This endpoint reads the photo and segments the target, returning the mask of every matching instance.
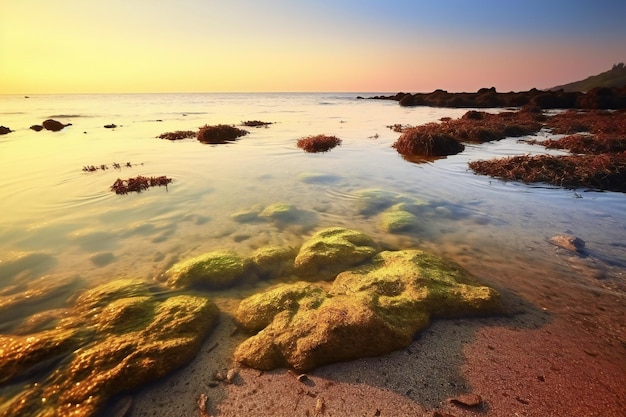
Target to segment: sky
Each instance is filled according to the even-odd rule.
[[[501,92],[548,88],[575,81],[609,70],[614,64],[626,61],[626,0],[316,0],[0,0],[0,94],[71,93],[253,92],[428,92],[438,89],[471,92],[484,87],[494,87]]]

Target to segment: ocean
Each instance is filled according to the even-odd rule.
[[[458,155],[423,163],[407,161],[390,146],[399,137],[388,125],[417,125],[463,115],[468,109],[402,107],[392,101],[356,99],[382,93],[218,93],[212,94],[132,94],[0,96],[0,123],[14,131],[0,138],[0,177],[3,183],[0,204],[0,306],[9,305],[0,316],[0,333],[10,335],[34,314],[65,307],[68,301],[88,288],[126,276],[153,282],[172,262],[215,250],[231,250],[245,257],[265,245],[299,246],[316,231],[338,225],[363,231],[389,249],[419,248],[456,261],[487,282],[506,288],[508,280],[519,279],[537,286],[548,276],[568,276],[557,283],[582,293],[600,291],[623,297],[626,279],[626,194],[566,189],[546,185],[505,182],[472,173],[467,166],[468,161],[512,155],[558,153],[516,138],[469,146]],[[380,210],[363,210],[363,197],[374,193],[392,203],[421,200],[420,227],[409,232],[390,233],[381,228]],[[162,133],[179,130],[195,130],[206,124],[240,124],[253,119],[272,123],[264,127],[242,127],[251,133],[229,144],[210,145],[191,139],[172,141],[156,138]],[[276,203],[288,203],[305,215],[288,222],[265,221],[241,222],[234,214],[266,207]],[[81,278],[50,296],[29,303],[7,304],[37,280],[64,280],[71,274]],[[115,181],[141,175],[171,177],[168,187],[153,187],[140,193],[119,195],[110,190]],[[336,135],[343,144],[326,153],[308,154],[296,147],[297,139],[316,134]],[[565,234],[574,235],[585,241],[585,256],[579,257],[550,244],[550,237]],[[29,127],[50,118],[72,124],[59,132],[33,131]],[[15,389],[0,386],[0,399]],[[538,136],[549,138],[550,132],[541,131]],[[238,298],[236,288],[229,296]]]

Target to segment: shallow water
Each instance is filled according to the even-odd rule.
[[[392,248],[419,247],[453,259],[480,274],[483,264],[486,276],[496,276],[500,267],[523,274],[529,264],[536,270],[566,272],[582,291],[598,287],[622,297],[626,276],[626,194],[562,189],[549,186],[508,183],[473,174],[467,167],[467,161],[508,155],[549,152],[513,138],[481,145],[469,145],[461,154],[421,165],[404,160],[390,145],[400,136],[386,126],[398,123],[416,125],[464,114],[468,109],[404,108],[392,101],[356,100],[357,94],[312,94],[173,94],[0,96],[0,123],[15,131],[0,138],[0,175],[3,181],[0,215],[0,291],[15,293],[20,287],[44,275],[47,280],[64,279],[69,274],[79,274],[82,279],[61,294],[0,318],[0,332],[11,333],[26,315],[64,305],[68,296],[100,283],[128,275],[152,281],[170,262],[217,249],[231,249],[246,257],[255,249],[270,244],[298,246],[315,231],[328,226],[343,226],[361,230]],[[387,203],[421,200],[419,230],[406,234],[388,234],[381,229],[378,217],[383,207],[364,207],[363,189],[385,193]],[[169,141],[155,138],[161,133],[177,130],[194,130],[205,124],[238,124],[246,120],[273,122],[268,128],[246,128],[250,134],[233,143],[209,146],[192,139]],[[241,223],[230,216],[242,210],[257,209],[279,202],[294,204],[301,212],[298,220],[284,224],[270,221]],[[138,176],[167,176],[174,181],[167,187],[155,187],[139,194],[117,195],[109,189],[116,179]],[[295,146],[298,138],[321,133],[340,137],[343,145],[323,154],[306,154]],[[571,256],[547,243],[552,235],[571,233],[586,241],[587,256],[573,266]],[[28,127],[49,118],[72,124],[59,132],[33,131]],[[107,164],[108,169],[84,173],[83,166]],[[119,126],[113,130],[102,127],[110,122]]]

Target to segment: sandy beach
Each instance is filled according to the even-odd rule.
[[[626,359],[624,319],[625,304],[622,298],[603,290],[593,262],[571,258],[572,265],[586,270],[590,280],[598,281],[597,291],[581,292],[578,284],[567,282],[567,275],[546,277],[542,286],[532,285],[523,279],[511,279],[515,271],[501,270],[498,277],[489,277],[491,285],[506,281],[510,289],[502,291],[511,313],[502,317],[437,320],[408,347],[384,356],[324,366],[304,375],[283,369],[267,372],[237,367],[230,359],[233,349],[246,336],[239,333],[231,316],[225,314],[198,356],[191,364],[174,375],[143,390],[134,396],[131,417],[161,416],[415,416],[444,417],[483,416],[622,416],[626,405]],[[216,372],[225,375],[233,368],[231,383],[215,380]],[[197,401],[206,394],[206,415],[200,411]],[[530,265],[524,276],[543,272]],[[462,402],[478,402],[469,407]],[[235,306],[221,305],[227,309]]]

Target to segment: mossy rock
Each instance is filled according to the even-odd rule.
[[[236,253],[217,251],[205,254],[177,263],[165,272],[165,277],[168,286],[175,288],[187,288],[195,286],[203,287],[211,289],[219,289],[226,288],[233,285],[245,276],[249,271],[249,261],[240,257]]]
[[[265,370],[289,366],[299,371],[308,371],[324,364],[364,357],[382,355],[407,346],[414,340],[415,334],[429,326],[431,317],[456,317],[466,315],[494,314],[501,311],[498,293],[493,289],[476,284],[472,276],[454,264],[417,250],[383,252],[375,256],[370,262],[355,269],[341,273],[327,290],[319,284],[301,283],[285,284],[242,300],[235,316],[241,327],[255,334],[237,347],[234,359],[248,366]]]
[[[147,296],[151,295],[147,283],[139,279],[127,278],[119,279],[97,286],[82,293],[76,300],[74,304],[74,308],[80,311],[87,311],[93,309],[105,307],[115,300],[132,297]]]
[[[1,351],[0,364],[6,364],[11,369],[0,368],[1,376],[12,376],[35,364],[41,366],[41,361],[53,359],[54,370],[36,384],[32,384],[11,398],[5,398],[5,404],[0,407],[0,416],[19,415],[30,415],[40,417],[58,415],[70,415],[82,417],[99,415],[109,398],[120,393],[131,391],[170,373],[194,358],[207,334],[213,328],[218,312],[216,305],[206,298],[183,295],[168,298],[162,301],[143,296],[120,298],[101,308],[106,318],[99,322],[91,322],[92,327],[99,324],[104,330],[115,329],[116,333],[105,331],[98,333],[100,337],[90,341],[80,336],[85,331],[77,329],[57,329],[22,337],[10,336],[11,344],[0,339],[0,343],[9,348]],[[144,314],[136,325],[122,326],[121,320],[134,321],[129,315],[133,310]],[[67,355],[67,360],[56,362],[61,355]],[[66,323],[83,323],[79,320],[71,320]],[[80,310],[74,310],[74,314],[80,314]]]
[[[378,250],[377,245],[372,238],[356,230],[335,227],[325,229],[316,233],[306,242],[302,245],[294,262],[294,268],[296,275],[307,280],[329,280],[334,278],[336,274],[371,258]]]
[[[402,203],[410,204],[414,206],[426,205],[425,201],[406,196],[399,193],[377,189],[362,189],[355,192],[358,212],[365,215],[373,215],[381,212],[395,205]]]
[[[380,214],[380,222],[382,229],[390,233],[398,233],[414,231],[419,228],[420,223],[418,217],[406,209],[406,204],[401,203],[401,204],[396,205]]]
[[[65,355],[69,355],[73,351],[80,346],[83,341],[78,329],[54,329],[31,334],[25,336],[9,335],[0,335],[0,384],[10,382],[15,378],[32,369],[37,367],[41,368],[43,364],[51,358],[58,358]]]
[[[231,214],[230,217],[235,221],[241,223],[249,223],[261,220],[259,217],[260,210],[252,209],[246,210],[241,210]]]
[[[268,246],[257,249],[252,255],[251,260],[254,268],[260,277],[265,278],[279,277],[290,274],[293,269],[293,263],[297,252],[292,247],[273,246]]]
[[[281,222],[292,222],[297,221],[300,216],[300,211],[293,205],[286,203],[277,203],[266,207],[266,208],[259,213],[259,217]]]
[[[155,301],[153,297],[145,296],[138,296],[136,297],[122,298],[113,301],[102,309],[98,316],[98,322],[97,327],[99,331],[114,333],[126,333],[140,329],[146,326],[153,318]]]

